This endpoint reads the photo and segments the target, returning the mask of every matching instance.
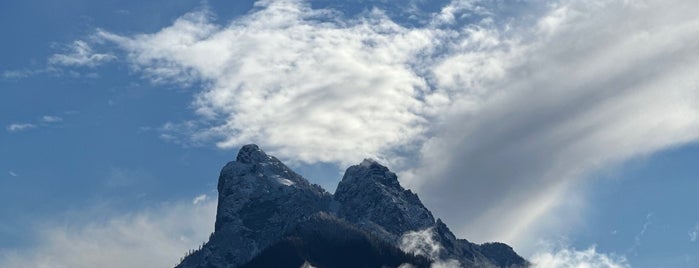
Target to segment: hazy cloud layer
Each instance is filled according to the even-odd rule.
[[[109,268],[138,267],[174,267],[186,252],[199,246],[213,230],[215,216],[216,202],[205,200],[194,204],[190,201],[174,204],[166,204],[153,209],[140,212],[113,216],[105,221],[83,220],[64,224],[47,224],[38,231],[40,238],[36,247],[20,251],[0,251],[0,267],[15,268],[33,267],[40,268],[73,268],[102,267]]]
[[[206,11],[188,14],[156,33],[128,36],[100,30],[95,38],[119,46],[134,69],[153,82],[202,87],[193,103],[198,119],[169,125],[167,129],[183,132],[194,142],[215,142],[222,148],[231,148],[254,141],[280,157],[309,163],[332,162],[344,165],[366,157],[380,158],[401,169],[409,163],[417,166],[401,172],[402,182],[418,190],[422,199],[463,236],[476,241],[498,240],[515,244],[516,249],[535,243],[542,231],[573,224],[584,207],[583,196],[569,190],[593,172],[630,159],[698,140],[699,136],[699,53],[699,19],[695,15],[699,2],[687,0],[658,1],[584,0],[541,1],[547,11],[527,17],[505,17],[478,1],[455,1],[420,27],[402,27],[377,10],[352,18],[343,18],[331,10],[313,10],[303,1],[259,1],[254,11],[224,26],[213,23]],[[481,18],[464,25],[457,22],[474,14]]]
[[[421,186],[419,191],[430,206],[439,210],[435,213],[457,228],[458,234],[476,241],[498,240],[513,243],[517,246],[533,245],[541,234],[576,222],[585,205],[578,193],[569,189],[591,173],[626,160],[695,141],[699,136],[699,84],[696,73],[699,68],[699,21],[692,10],[699,10],[699,1],[564,1],[559,3],[529,31],[521,31],[521,43],[493,66],[505,66],[502,73],[489,78],[470,71],[463,68],[443,69],[442,77],[468,77],[443,81],[478,81],[475,88],[483,88],[488,94],[480,101],[457,100],[437,134],[422,147],[420,168],[404,173],[409,183]],[[566,208],[551,215],[562,203]]]
[[[624,268],[631,267],[624,257],[604,254],[597,252],[595,248],[593,247],[581,251],[566,248],[555,251],[538,253],[531,257],[530,260],[535,268]]]

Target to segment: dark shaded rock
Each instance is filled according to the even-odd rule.
[[[264,250],[250,262],[240,267],[251,268],[280,267],[299,268],[306,262],[314,267],[332,267],[345,268],[368,267],[397,267],[403,264],[409,264],[415,267],[429,267],[431,262],[428,258],[405,253],[393,245],[362,230],[355,227],[348,223],[329,214],[320,213],[314,216],[307,221],[301,223],[286,236],[278,242]]]
[[[516,253],[509,245],[502,243],[495,242],[491,243],[485,243],[480,245],[480,250],[483,255],[495,265],[498,267],[520,267],[527,266],[528,262],[523,258]]]

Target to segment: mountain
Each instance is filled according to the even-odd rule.
[[[432,214],[422,203],[416,194],[403,188],[400,184],[395,173],[377,162],[369,159],[348,168],[333,195],[294,172],[276,158],[265,153],[256,144],[242,146],[235,160],[226,164],[220,174],[218,184],[219,198],[214,232],[202,248],[185,257],[176,268],[281,267],[395,267],[429,267],[431,263],[439,263],[457,267],[527,267],[528,262],[515,253],[511,247],[501,243],[474,244],[464,239],[458,239],[440,219],[435,220]]]
[[[427,257],[419,256],[404,252],[390,243],[366,232],[341,219],[325,213],[321,212],[314,215],[308,220],[297,226],[286,236],[278,242],[265,249],[257,256],[241,267],[244,268],[287,267],[300,268],[306,263],[316,267],[354,268],[359,267],[397,267],[401,265],[408,264],[414,267],[429,267],[431,262]]]

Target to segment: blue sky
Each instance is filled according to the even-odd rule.
[[[695,17],[699,4],[692,1],[476,1],[329,1],[148,1],[68,1],[5,1],[0,4],[0,27],[4,36],[0,51],[0,267],[43,267],[160,267],[173,266],[186,250],[197,247],[213,229],[217,175],[224,163],[233,159],[240,145],[253,142],[282,159],[307,178],[332,191],[346,167],[368,157],[380,160],[398,173],[402,184],[416,191],[429,208],[460,236],[476,242],[504,241],[543,267],[585,263],[598,267],[696,267],[699,263],[699,197],[694,193],[699,187],[699,81],[695,75],[699,69],[699,21]]]

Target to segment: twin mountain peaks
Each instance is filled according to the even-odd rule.
[[[177,268],[288,267],[353,267],[488,267],[528,267],[528,262],[514,252],[510,246],[502,243],[475,244],[463,239],[458,239],[440,219],[435,220],[431,212],[422,203],[416,194],[403,188],[399,183],[396,174],[377,162],[368,159],[347,169],[334,194],[330,194],[318,185],[312,184],[274,157],[263,152],[256,144],[242,146],[235,160],[226,164],[221,171],[218,183],[218,205],[214,232],[200,249],[183,258]]]

